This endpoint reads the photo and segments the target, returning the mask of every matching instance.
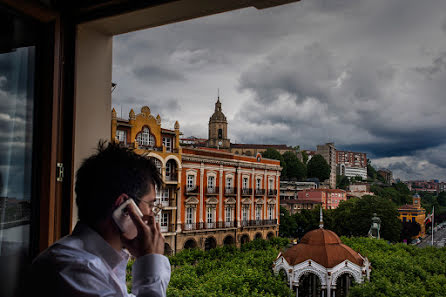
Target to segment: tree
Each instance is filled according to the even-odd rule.
[[[279,160],[280,162],[280,164],[283,169],[281,174],[284,175],[286,175],[286,164],[285,164],[283,156],[275,149],[271,148],[268,148],[262,153],[262,157],[272,159]]]
[[[367,159],[367,174],[369,178],[373,181],[377,179],[377,173],[375,169],[371,164],[371,163],[370,159]]]
[[[446,206],[446,192],[441,192],[438,196],[437,200],[439,204],[439,205],[444,206]]]
[[[421,229],[421,227],[419,223],[415,222],[403,222],[402,225],[401,233],[400,237],[400,241],[404,241],[405,240],[408,242],[410,242],[412,238],[420,233]]]
[[[367,236],[369,230],[371,225],[371,218],[375,212],[381,220],[380,236],[383,238],[396,243],[400,239],[401,223],[399,219],[399,214],[396,205],[391,201],[389,199],[377,196],[370,196],[366,195],[361,198],[352,198],[341,203],[333,212],[333,229],[339,236],[343,235],[348,236]]]
[[[329,178],[330,176],[330,167],[322,155],[316,154],[311,159],[308,163],[307,168],[307,176],[311,178],[318,178],[321,182]]]
[[[283,157],[286,168],[286,175],[282,174],[285,177],[289,179],[293,179],[300,180],[305,178],[306,174],[306,167],[297,157],[295,153],[291,152],[286,152],[281,156]]]
[[[305,164],[307,164],[308,160],[308,153],[307,155],[306,151],[302,151],[301,153],[303,162]]]
[[[336,182],[336,186],[337,188],[347,190],[348,186],[350,185],[350,181],[349,181],[348,177],[341,175],[337,175]]]

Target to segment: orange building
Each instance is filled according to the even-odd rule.
[[[416,238],[421,237],[425,237],[425,223],[424,221],[426,217],[425,209],[421,207],[421,197],[417,194],[413,194],[413,201],[412,205],[405,205],[398,208],[399,217],[402,222],[416,222],[420,225],[421,229],[419,234],[413,237]]]
[[[339,189],[306,189],[298,193],[298,198],[297,200],[298,204],[298,208],[302,207],[302,208],[306,205],[311,205],[310,209],[314,208],[315,202],[316,202],[322,205],[323,209],[334,209],[338,207],[341,201],[346,201],[347,199],[346,191]]]
[[[177,251],[184,248],[197,247],[207,250],[216,246],[231,244],[239,245],[256,238],[269,238],[277,235],[279,223],[279,209],[280,161],[262,158],[260,154],[256,157],[240,156],[220,150],[209,148],[183,148],[182,155],[181,197],[178,202],[178,215]]]

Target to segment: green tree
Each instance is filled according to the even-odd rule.
[[[408,242],[410,242],[413,237],[419,234],[421,230],[421,225],[416,222],[403,222],[402,225],[401,233],[400,237],[400,241],[404,241],[405,240]]]
[[[286,168],[286,173],[285,177],[289,179],[301,180],[305,178],[306,176],[306,167],[297,157],[295,153],[291,152],[286,152],[281,156],[283,157]]]
[[[444,206],[446,206],[446,192],[441,192],[438,196],[437,200],[439,204],[439,205]]]
[[[283,157],[277,150],[272,148],[268,148],[262,153],[262,157],[272,159],[279,160],[280,162],[280,164],[283,169],[281,175],[286,175],[286,165]]]
[[[377,171],[375,169],[371,164],[371,163],[370,159],[367,159],[367,174],[371,181],[375,181],[377,178]]]
[[[337,188],[347,190],[349,185],[350,185],[350,181],[349,181],[348,177],[341,175],[337,175],[336,180],[336,186]]]
[[[361,198],[352,198],[341,203],[333,212],[333,231],[339,235],[352,236],[367,236],[369,230],[371,225],[371,218],[375,212],[381,220],[380,236],[383,238],[393,242],[400,241],[401,223],[399,219],[399,214],[396,205],[391,201],[389,199],[377,196],[364,196]]]
[[[318,178],[321,182],[329,178],[330,176],[330,168],[328,164],[322,155],[316,154],[311,159],[308,163],[307,168],[307,176],[311,178]]]
[[[307,164],[308,160],[308,153],[307,155],[306,151],[302,151],[301,153],[303,162],[305,164]]]

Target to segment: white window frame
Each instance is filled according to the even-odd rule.
[[[170,191],[169,188],[164,188],[162,191],[161,202],[162,206],[169,206]]]
[[[274,218],[274,205],[268,205],[268,220],[273,220]]]
[[[262,206],[263,205],[256,205],[255,216],[256,221],[260,221],[261,220]]]
[[[187,176],[187,188],[190,189],[194,189],[195,187],[195,175],[189,174]]]
[[[160,222],[161,232],[166,232],[168,231],[169,219],[169,213],[167,212],[163,212],[161,213]]]
[[[123,130],[116,130],[116,139],[120,142],[124,142],[122,143],[127,144],[127,131]]]
[[[249,216],[249,207],[242,207],[242,221],[246,222],[247,220],[248,222]]]
[[[172,152],[172,138],[170,137],[163,137],[163,144],[166,148],[167,153],[168,152]]]
[[[232,176],[228,176],[227,178],[226,176],[226,180],[225,185],[227,189],[231,189],[232,187],[232,183],[233,179]]]
[[[243,180],[242,184],[242,188],[244,189],[248,189],[249,187],[249,178],[247,177],[242,177],[242,182]]]
[[[150,129],[148,127],[144,127],[140,133],[138,133],[137,140],[137,141],[139,145],[153,147],[155,144],[155,140],[154,136],[150,133]]]
[[[213,207],[209,207],[208,205],[206,212],[206,220],[207,228],[214,228],[215,226],[215,208]]]
[[[256,181],[256,189],[259,190],[261,189],[261,178],[257,178]]]
[[[186,223],[185,228],[186,230],[190,230],[193,229],[193,225],[195,221],[195,208],[193,207],[186,207]]]
[[[233,207],[226,206],[225,209],[225,222],[227,222],[228,223],[233,221],[232,208]]]

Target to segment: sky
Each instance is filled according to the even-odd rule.
[[[249,8],[116,36],[113,42],[113,81],[118,85],[112,94],[114,107],[119,115],[126,118],[131,107],[138,113],[143,105],[149,106],[153,114],[160,114],[163,127],[172,129],[176,119],[184,136],[207,138],[208,124],[219,92],[222,109],[228,120],[228,134],[232,143],[283,144],[314,150],[319,143],[334,142],[337,149],[366,152],[376,168],[387,168],[393,171],[395,177],[405,180],[424,179],[446,180],[446,0],[441,0],[304,0],[299,2],[262,10]]]

